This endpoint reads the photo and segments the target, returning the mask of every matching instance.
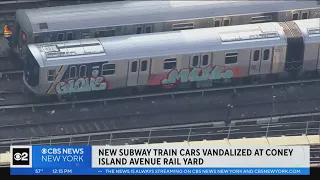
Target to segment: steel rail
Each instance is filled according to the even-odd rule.
[[[3,125],[1,126],[0,124],[0,129],[3,128],[15,127],[14,128],[29,126],[36,126],[48,124],[54,124],[63,122],[64,123],[76,122],[93,120],[102,119],[125,118],[124,117],[144,116],[161,115],[165,113],[186,113],[186,112],[190,113],[190,111],[198,113],[200,113],[212,111],[212,109],[219,110],[227,109],[228,107],[224,105],[212,105],[212,106],[204,108],[204,107],[188,109],[175,109],[165,110],[163,111],[161,110],[153,112],[142,112],[131,114],[133,113],[122,113],[121,115],[104,117],[89,119],[84,119],[80,120],[76,119],[70,120],[59,120],[52,122],[51,120],[50,122],[46,121],[38,122],[39,121],[33,122],[29,122],[26,124]],[[272,103],[277,104],[281,104],[294,102],[301,101],[307,101],[311,99],[320,99],[320,97],[318,98],[305,98],[286,100],[282,101],[272,102],[272,100],[265,102],[248,103],[244,103],[239,105],[235,104],[234,103],[233,108],[247,107],[261,105],[270,104]],[[276,119],[276,117],[272,117],[272,119]],[[295,115],[291,116],[295,118]],[[298,115],[303,115],[302,113]],[[319,113],[314,113],[317,114]],[[286,116],[281,116],[284,117]]]
[[[197,123],[189,124],[164,126],[156,127],[152,127],[133,129],[126,129],[114,131],[106,132],[89,133],[85,134],[63,135],[58,136],[42,137],[33,137],[29,139],[0,139],[0,145],[3,144],[14,143],[12,142],[21,143],[26,142],[30,143],[38,141],[43,141],[65,139],[70,139],[70,143],[72,138],[78,138],[83,139],[83,137],[102,136],[110,136],[110,141],[113,140],[112,137],[119,136],[118,134],[134,133],[140,134],[147,131],[145,134],[149,135],[148,139],[150,139],[151,132],[170,131],[185,131],[184,135],[180,136],[185,137],[190,141],[190,137],[201,135],[206,135],[202,134],[194,135],[191,131],[204,128],[209,131],[215,129],[225,129],[221,132],[214,133],[216,135],[223,136],[226,138],[240,133],[233,130],[235,128],[240,128],[247,127],[245,128],[264,127],[255,132],[268,136],[269,132],[277,133],[281,133],[282,129],[274,129],[277,127],[281,127],[283,128],[291,123],[286,123],[280,122],[286,119],[294,118],[298,117],[307,119],[307,122],[292,122],[291,125],[303,124],[304,123],[303,127],[304,131],[300,134],[307,134],[311,131],[320,133],[320,112],[316,113],[302,114],[291,115],[287,115],[270,117],[243,119],[233,120],[229,126],[225,126],[223,121],[212,122],[204,123]],[[25,127],[25,128],[33,126],[40,127],[48,126],[62,122],[45,122],[43,123],[23,124],[17,125],[5,126],[1,126],[0,129],[18,129],[20,125],[20,127]],[[167,133],[164,133],[165,135],[157,136],[157,138],[165,138],[169,139],[174,137],[171,136],[166,136]],[[136,114],[130,116],[145,116],[156,115],[151,113],[152,114]],[[107,118],[101,118],[99,119],[91,119],[91,122],[95,120],[106,121],[109,119]],[[255,125],[240,125],[249,122],[255,122]],[[70,123],[74,124],[75,120],[69,121],[63,121],[62,123]],[[251,135],[252,131],[248,132],[241,132],[241,134],[246,134]],[[298,131],[302,129],[300,129],[288,129]],[[85,119],[84,121],[89,122],[90,119]],[[315,129],[314,124],[319,124]],[[130,138],[136,137],[132,135]],[[318,121],[314,120],[318,118]],[[275,122],[276,119],[279,122]],[[310,121],[312,126],[310,126]]]

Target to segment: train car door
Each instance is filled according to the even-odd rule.
[[[138,79],[138,85],[146,85],[148,83],[150,72],[151,59],[140,59],[140,65]]]
[[[250,64],[249,71],[249,75],[256,75],[260,73],[260,69],[261,55],[261,49],[253,49],[251,52]]]
[[[273,48],[263,48],[261,52],[260,69],[260,74],[266,74],[270,73],[271,69],[271,65],[273,61],[272,62],[273,53],[272,55],[273,51]]]
[[[150,69],[151,59],[141,59],[139,60],[129,61],[129,65],[127,82],[127,86],[145,85],[147,82],[149,78],[150,73]]]
[[[127,86],[133,86],[137,85],[138,81],[139,71],[138,73],[139,65],[139,60],[135,60],[133,61],[129,61],[128,75],[127,82]]]

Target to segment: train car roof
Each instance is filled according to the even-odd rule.
[[[319,43],[320,41],[320,19],[316,18],[318,19],[299,20],[295,21],[302,33],[304,40],[305,43]]]
[[[78,5],[44,8],[23,10],[18,10],[16,15],[18,20],[20,17],[23,21],[23,16],[27,16],[35,33],[41,32],[39,23],[47,23],[48,28],[44,31],[58,31],[70,29],[86,29],[90,27],[121,26],[119,25],[150,23],[158,22],[200,18],[207,17],[222,16],[236,14],[265,13],[263,12],[276,12],[293,9],[316,8],[318,5],[317,1],[296,1],[292,2],[288,1],[122,1],[118,2],[99,3]]]
[[[41,67],[50,66],[68,65],[73,64],[82,64],[92,62],[96,62],[113,61],[131,59],[139,59],[166,56],[185,54],[192,54],[221,51],[231,51],[246,48],[256,48],[269,46],[272,47],[286,44],[286,39],[282,29],[278,23],[264,23],[262,24],[255,24],[234,26],[213,28],[208,28],[177,31],[123,36],[100,38],[76,40],[70,41],[35,44],[29,45],[30,50],[37,60]]]

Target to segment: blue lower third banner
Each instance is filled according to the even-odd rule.
[[[11,168],[11,174],[14,175],[63,175],[310,175],[310,168],[103,168],[105,169],[97,168],[80,169],[78,168],[39,168],[35,169],[33,168],[29,169],[23,168]]]
[[[10,150],[11,158],[10,165],[11,175],[310,175],[310,148],[307,146],[297,146],[275,147],[277,146],[255,147],[185,147],[158,147],[106,146],[11,146]]]

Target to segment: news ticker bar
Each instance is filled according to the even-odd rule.
[[[158,147],[142,146],[138,147],[132,146],[11,146],[11,159],[10,166],[12,175],[55,175],[53,174],[94,175],[123,174],[130,175],[146,174],[155,175],[160,174],[164,175],[173,174],[182,174],[213,175],[230,174],[237,175],[241,174],[290,175],[306,175],[310,174],[310,146],[289,146],[243,147],[198,147],[182,146],[176,147],[156,146]]]
[[[10,175],[310,175],[310,168],[92,168],[88,169],[70,168],[33,168],[29,169],[15,168],[10,168]]]

